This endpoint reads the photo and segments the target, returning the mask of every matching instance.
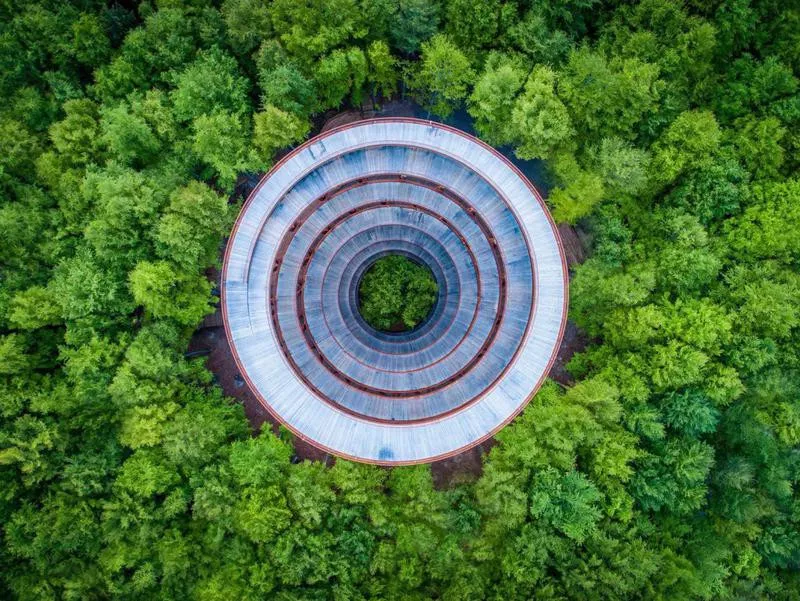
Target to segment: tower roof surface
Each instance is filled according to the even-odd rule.
[[[239,215],[226,250],[222,280],[223,321],[238,367],[264,407],[298,436],[334,454],[358,461],[391,465],[426,462],[451,456],[487,439],[519,413],[544,380],[557,353],[566,318],[567,269],[558,233],[539,193],[512,163],[492,148],[461,131],[435,123],[412,119],[373,119],[343,126],[311,139],[280,161],[259,183]],[[399,253],[430,267],[440,292],[429,318],[411,331],[396,333],[374,331],[358,314],[358,286],[361,276],[379,257]]]

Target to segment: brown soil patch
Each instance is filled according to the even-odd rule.
[[[320,131],[325,132],[338,127],[373,117],[376,111],[370,110],[365,111],[349,110],[337,114],[327,120],[322,127]]]
[[[431,463],[431,472],[435,488],[442,490],[454,487],[458,485],[473,482],[479,478],[482,473],[484,457],[496,443],[493,437],[468,450],[449,458]]]
[[[581,330],[571,321],[567,321],[560,347],[558,353],[549,373],[549,377],[564,386],[569,386],[573,384],[573,379],[567,371],[566,366],[575,353],[580,352],[586,348],[590,341],[587,335]]]
[[[582,263],[586,258],[584,248],[579,234],[573,226],[563,223],[556,226],[560,235],[564,251],[568,266]]]

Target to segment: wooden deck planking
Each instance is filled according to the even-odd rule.
[[[257,392],[281,419],[303,436],[336,453],[356,459],[378,462],[417,462],[447,454],[483,439],[516,413],[545,374],[560,336],[564,314],[566,277],[558,239],[539,199],[516,172],[493,152],[457,132],[420,122],[372,121],[333,133],[300,149],[271,174],[244,209],[226,258],[225,295],[226,316],[238,359]],[[323,376],[320,381],[339,402],[355,404],[364,415],[399,420],[450,413],[427,423],[382,423],[347,413],[315,396],[291,368],[277,345],[268,310],[268,277],[274,258],[273,253],[298,212],[338,182],[382,171],[428,177],[469,199],[489,223],[500,245],[508,274],[509,311],[492,350],[475,368],[445,389],[415,400],[382,399],[347,389]],[[361,360],[382,356],[377,365],[346,358],[358,345],[330,347],[335,333],[347,337],[339,324],[331,335],[317,332],[339,364],[374,385],[402,387],[435,381],[448,373],[446,366],[429,370],[425,380],[396,374],[401,363],[386,353],[392,344],[385,341]],[[434,193],[411,191],[414,201],[436,207],[460,227],[469,227],[469,218]],[[302,338],[297,332],[287,332],[288,343],[312,375],[325,372],[303,349]],[[489,254],[485,248],[477,254],[487,300],[498,284],[491,276]],[[347,327],[358,321],[339,312],[341,292],[336,290],[305,309],[332,302]],[[278,296],[281,307],[279,323],[292,323],[292,296],[287,292]],[[324,205],[309,223],[319,230],[336,211]],[[357,204],[387,193],[393,186],[385,184],[384,191],[362,190],[350,201]],[[524,310],[524,296],[535,286],[536,305],[530,325]],[[410,366],[436,357],[427,348],[416,355],[405,346]],[[458,345],[466,357],[481,344],[469,337]],[[481,399],[459,410],[459,402],[488,386]],[[302,260],[287,256],[286,273],[296,273]],[[477,337],[489,324],[485,315],[473,326]],[[509,345],[521,343],[520,351],[509,367]],[[340,252],[346,239],[340,237],[324,257]],[[414,189],[397,183],[394,187],[394,199]],[[467,327],[457,312],[449,331]],[[530,249],[535,265],[535,279],[526,260]],[[342,230],[352,236],[360,235],[354,223]],[[395,225],[412,225],[397,212]],[[445,235],[443,248],[454,249],[453,240]],[[496,384],[489,377],[508,368]],[[394,234],[385,240],[413,242]],[[432,245],[413,241],[430,254]],[[471,289],[461,282],[462,295]],[[463,258],[452,262],[461,269]]]

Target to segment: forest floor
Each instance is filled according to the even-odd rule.
[[[246,383],[237,366],[224,330],[220,308],[215,313],[208,316],[192,337],[188,352],[207,356],[207,368],[213,373],[224,394],[242,404],[246,415],[254,432],[259,432],[265,425],[278,433],[280,421],[264,407]],[[470,449],[451,458],[431,463],[432,477],[437,488],[441,489],[477,479],[482,474],[483,456],[496,444],[493,437]],[[571,384],[572,380],[566,369],[567,364],[574,354],[584,349],[589,341],[586,335],[568,320],[559,350],[548,377],[565,386]],[[347,111],[335,115],[322,124],[319,131],[326,131],[335,127],[374,116],[415,116],[413,104],[398,102],[381,110]],[[584,232],[562,223],[558,228],[569,267],[585,261],[585,249],[588,244]],[[296,460],[322,461],[330,465],[336,460],[334,456],[295,436]],[[237,184],[233,199],[245,199],[255,187],[260,179],[260,175],[243,175]],[[219,270],[213,269],[208,272],[209,278],[219,290]]]

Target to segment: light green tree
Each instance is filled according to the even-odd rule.
[[[654,145],[652,172],[656,185],[664,185],[673,181],[686,171],[702,166],[710,162],[719,149],[721,141],[721,131],[712,113],[705,111],[687,111],[680,114]]]
[[[216,114],[224,111],[235,114],[247,112],[249,85],[248,80],[242,77],[235,59],[219,49],[215,48],[207,52],[203,52],[183,71],[175,77],[175,88],[171,95],[174,115],[181,121],[191,121],[202,115]]]
[[[152,317],[172,319],[183,325],[195,325],[206,315],[214,311],[209,302],[210,298],[211,284],[203,275],[191,275],[179,272],[166,261],[157,262],[140,262],[130,274],[130,286],[136,303],[143,306]]]
[[[413,80],[414,88],[425,106],[432,112],[444,118],[448,117],[467,95],[468,87],[474,76],[469,60],[447,36],[441,34],[422,44],[421,65]]]
[[[518,157],[526,159],[541,158],[549,158],[554,151],[568,143],[575,133],[568,111],[555,92],[556,77],[554,72],[546,67],[537,67],[527,80],[523,93],[516,100],[511,116],[512,137],[516,140],[515,152]]]
[[[204,184],[194,181],[174,191],[170,197],[170,201],[156,227],[156,238],[159,254],[164,258],[172,261],[189,271],[212,264],[219,254],[219,242],[228,224],[228,208],[227,201]]]
[[[574,123],[580,123],[582,137],[597,136],[617,136],[630,140],[641,122],[657,110],[664,84],[659,79],[659,70],[657,66],[637,59],[618,56],[609,59],[602,53],[584,46],[571,52],[566,66],[559,79],[559,96],[567,106]]]
[[[398,72],[397,61],[392,55],[388,45],[385,41],[377,40],[370,44],[367,50],[368,69],[367,78],[367,82],[370,88],[370,92],[373,97],[380,96],[386,99],[390,98],[396,91],[398,78]]]
[[[310,129],[310,124],[298,116],[284,111],[272,105],[266,105],[264,110],[254,115],[254,134],[253,143],[261,152],[264,159],[269,159],[276,151],[301,141],[306,137]]]
[[[564,184],[551,190],[548,201],[553,208],[553,215],[556,220],[574,223],[589,214],[604,197],[606,193],[602,178],[597,173],[582,168],[572,154],[567,152],[561,152],[553,159],[553,170]]]
[[[364,12],[355,0],[334,0],[324,3],[298,3],[291,0],[278,0],[272,4],[271,11],[274,30],[287,50],[310,67],[316,58],[326,54],[335,48],[345,45],[348,41],[364,39],[368,32],[368,24],[364,20]]]
[[[238,54],[246,54],[258,47],[262,40],[269,37],[272,32],[272,20],[268,5],[258,0],[225,0],[220,9],[225,22],[227,33],[232,42],[232,49]]]
[[[512,114],[517,96],[524,82],[526,74],[519,62],[498,54],[492,54],[487,60],[484,70],[476,83],[468,101],[468,111],[475,121],[475,127],[481,138],[493,145],[504,145],[516,139],[518,130],[512,119]]]
[[[348,95],[355,105],[360,105],[362,95],[367,76],[367,60],[362,50],[356,47],[345,49],[338,49],[320,59],[316,66],[314,74],[321,103],[324,108],[338,108]]]
[[[124,164],[141,166],[153,160],[161,148],[160,142],[145,118],[131,112],[124,103],[111,109],[103,111],[100,125],[102,132],[101,139],[115,159]]]
[[[202,115],[193,122],[192,149],[199,159],[211,168],[218,178],[219,184],[222,188],[230,190],[233,186],[239,173],[245,171],[257,171],[265,168],[267,163],[259,157],[250,144],[250,126],[242,115],[225,112],[218,112],[210,115]]]
[[[15,295],[11,303],[11,309],[8,316],[10,323],[17,328],[29,330],[61,323],[62,319],[62,312],[61,305],[54,296],[52,290],[41,286],[33,286]]]
[[[595,159],[598,172],[603,181],[604,186],[613,194],[636,194],[642,191],[646,185],[650,157],[647,151],[637,148],[619,138],[604,138],[597,149]]]

